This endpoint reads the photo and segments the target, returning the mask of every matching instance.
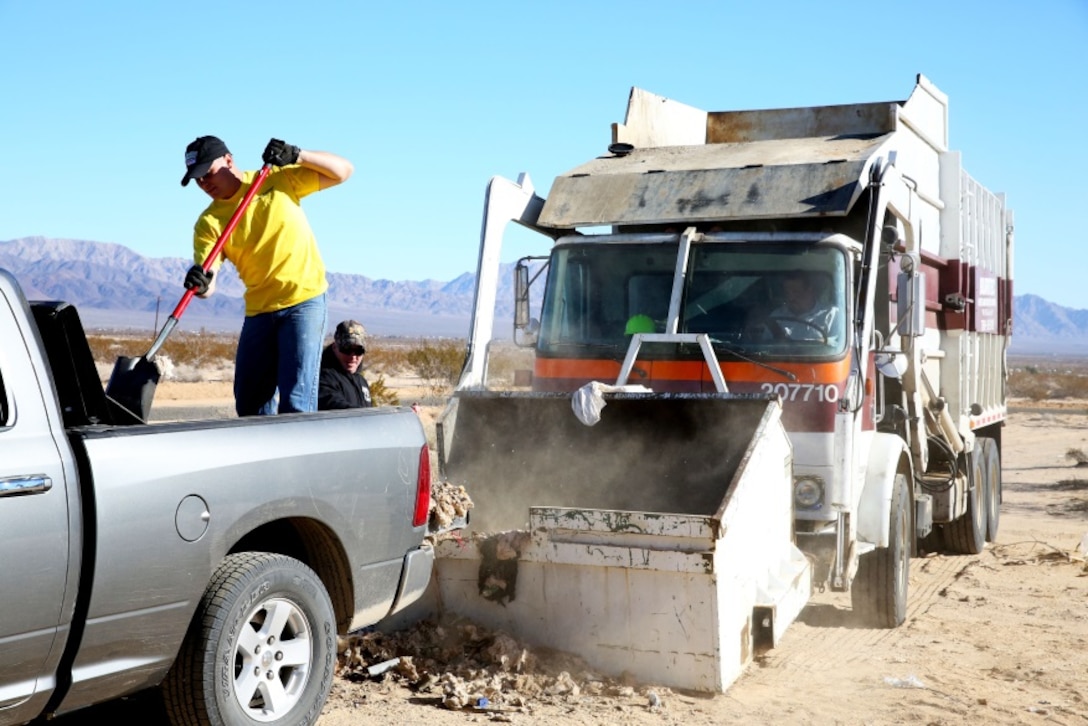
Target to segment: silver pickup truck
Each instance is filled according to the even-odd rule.
[[[420,598],[430,578],[435,558],[425,539],[430,499],[430,465],[423,427],[412,409],[396,407],[210,421],[134,424],[105,396],[75,307],[57,302],[28,303],[13,276],[0,269],[0,726],[53,716],[159,685],[170,718],[176,724],[313,724],[331,690],[338,634],[373,624]]]

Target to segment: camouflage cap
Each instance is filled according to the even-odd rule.
[[[354,320],[346,320],[339,323],[335,329],[334,340],[338,347],[351,347],[355,346],[362,347],[365,354],[365,347],[366,331],[362,324]]]

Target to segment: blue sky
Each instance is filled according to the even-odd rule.
[[[184,145],[200,134],[223,137],[242,166],[255,169],[269,137],[341,154],[354,162],[357,173],[344,185],[307,199],[305,206],[329,270],[394,280],[448,280],[475,269],[484,190],[489,178],[527,172],[545,196],[553,177],[605,151],[612,122],[622,122],[631,85],[710,111],[904,100],[921,72],[949,96],[950,137],[968,172],[993,191],[1004,192],[1016,216],[1015,293],[1035,293],[1064,306],[1088,310],[1088,226],[1079,213],[1088,209],[1088,0],[915,1],[910,3],[554,0],[547,3],[505,2],[203,2],[0,0],[5,108],[0,115],[0,241],[34,235],[120,243],[150,257],[190,256],[192,225],[207,199],[194,185],[181,188]]]

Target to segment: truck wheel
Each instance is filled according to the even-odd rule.
[[[180,726],[232,726],[245,723],[313,725],[319,716],[331,689],[336,653],[336,620],[327,590],[314,572],[298,560],[272,553],[250,552],[229,555],[217,568],[197,610],[175,664],[161,687],[170,722]]]
[[[889,545],[885,548],[878,548],[861,556],[859,560],[858,569],[851,587],[851,598],[853,610],[862,624],[873,627],[893,628],[903,623],[906,617],[910,557],[913,538],[912,511],[906,474],[897,473],[893,485],[891,511],[889,517]]]
[[[996,541],[1000,519],[1000,508],[1002,492],[1002,474],[999,448],[995,439],[986,437],[980,439],[982,446],[983,477],[986,483],[986,514],[987,520],[985,541],[992,542]]]
[[[972,485],[967,495],[967,508],[964,514],[943,527],[943,535],[946,548],[953,554],[977,554],[983,551],[985,545],[987,529],[987,503],[985,462],[985,453],[982,443],[985,439],[978,437],[975,442],[975,446],[970,458]]]

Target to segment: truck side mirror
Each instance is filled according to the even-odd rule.
[[[520,347],[535,347],[537,340],[540,326],[539,321],[531,317],[530,302],[530,290],[531,282],[528,263],[531,258],[523,258],[516,264],[514,285],[515,289],[514,312],[514,343]]]
[[[882,227],[881,234],[881,242],[888,252],[893,252],[897,246],[902,244],[902,240],[897,227],[890,225]]]
[[[924,335],[926,328],[926,277],[918,271],[917,257],[905,253],[900,259],[900,270],[897,280],[897,330],[902,337],[918,337]]]
[[[526,260],[522,259],[517,264],[515,268],[515,277],[514,326],[515,330],[525,330],[529,325],[530,321],[529,288],[529,272]]]

